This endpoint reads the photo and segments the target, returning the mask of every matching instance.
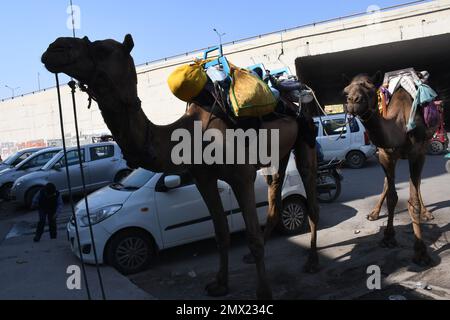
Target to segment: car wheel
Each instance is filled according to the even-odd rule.
[[[355,169],[360,169],[363,167],[366,160],[366,158],[364,154],[362,152],[358,151],[350,151],[346,158],[346,163],[350,168]]]
[[[12,183],[7,183],[9,184],[5,184],[1,189],[0,187],[0,199],[2,199],[6,201],[10,200],[10,192],[12,187]]]
[[[304,228],[307,215],[307,209],[304,200],[300,197],[292,197],[283,201],[283,205],[280,220],[278,226],[279,231],[283,234],[288,235],[294,235],[302,232]]]
[[[114,177],[114,182],[117,183],[119,183],[133,172],[129,170],[123,170],[116,174],[115,179]]]
[[[154,259],[156,250],[154,243],[150,236],[143,231],[139,230],[126,230],[121,232],[113,237],[107,249],[107,261],[122,274],[127,275],[134,274],[146,270]]]
[[[26,192],[25,199],[25,204],[26,208],[31,209],[32,209],[32,206],[33,200],[37,193],[38,193],[41,191],[42,187],[32,187]]]
[[[432,141],[429,146],[429,154],[434,155],[441,155],[444,151],[444,144],[438,141]]]
[[[446,169],[449,174],[450,172],[450,160],[448,160],[446,164]]]

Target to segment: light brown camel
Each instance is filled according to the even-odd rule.
[[[137,94],[137,78],[135,66],[131,53],[134,43],[131,36],[127,35],[123,43],[112,40],[107,40],[92,42],[87,38],[60,38],[50,45],[42,57],[42,61],[50,72],[67,74],[86,86],[89,94],[97,101],[104,119],[130,166],[134,168],[140,167],[156,172],[174,174],[187,170],[191,173],[212,217],[220,256],[220,267],[216,279],[205,288],[210,296],[225,296],[228,292],[228,252],[230,244],[229,228],[217,184],[219,179],[228,183],[233,190],[242,211],[246,225],[249,248],[255,259],[258,278],[257,295],[259,299],[271,299],[271,290],[267,279],[264,260],[264,239],[258,222],[256,210],[254,184],[257,167],[249,164],[239,165],[175,165],[172,160],[171,151],[178,142],[172,141],[171,137],[174,131],[181,128],[189,131],[193,140],[195,122],[200,121],[204,129],[218,129],[226,138],[225,131],[230,126],[225,122],[196,104],[190,104],[184,116],[176,122],[167,126],[157,126],[146,117]],[[311,249],[306,266],[307,270],[316,270],[318,263],[316,241],[319,210],[316,200],[316,170],[317,164],[315,147],[310,147],[299,134],[301,128],[295,118],[286,117],[262,123],[262,129],[279,129],[279,152],[281,161],[278,174],[274,175],[269,186],[269,217],[266,231],[274,228],[280,214],[281,190],[290,153],[294,149],[297,154],[297,166],[303,179],[308,199],[308,212],[311,229]],[[222,146],[228,143],[224,137]]]
[[[413,261],[420,265],[428,265],[432,262],[422,238],[421,223],[425,216],[431,219],[431,214],[425,209],[420,191],[421,176],[426,156],[427,144],[435,130],[426,127],[422,113],[418,111],[415,119],[417,128],[408,134],[406,128],[413,102],[411,96],[402,88],[398,89],[393,95],[385,118],[379,114],[378,107],[377,90],[382,80],[382,75],[379,71],[373,78],[364,74],[356,76],[344,90],[347,97],[347,103],[346,108],[349,113],[360,117],[369,133],[370,138],[375,145],[380,148],[379,160],[386,175],[385,188],[379,204],[368,218],[372,220],[378,219],[380,207],[386,195],[388,210],[388,222],[381,245],[385,247],[393,247],[397,245],[395,238],[394,221],[394,214],[398,199],[395,187],[395,169],[398,159],[408,159],[410,170],[410,196],[408,209],[411,217],[416,241],[414,246],[415,254]]]

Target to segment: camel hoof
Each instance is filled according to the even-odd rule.
[[[397,247],[398,245],[398,244],[394,236],[385,236],[381,242],[380,243],[380,247],[385,248],[391,249]]]
[[[378,211],[374,211],[370,214],[366,216],[367,220],[371,221],[375,221],[379,220],[380,212]]]
[[[431,212],[428,211],[426,212],[421,215],[421,219],[424,221],[431,221],[435,219],[435,218]]]
[[[430,266],[433,262],[433,261],[426,251],[425,253],[417,253],[413,259],[413,262],[417,265],[421,267],[425,267]]]
[[[213,282],[207,285],[205,289],[209,297],[222,297],[228,295],[229,291],[228,286],[222,285],[220,284],[216,281]]]
[[[317,255],[310,255],[310,256],[303,269],[303,270],[305,273],[314,274],[319,272],[319,263]]]
[[[254,256],[250,253],[246,255],[243,258],[243,262],[246,264],[255,264],[256,262]]]

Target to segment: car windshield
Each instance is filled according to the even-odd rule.
[[[40,169],[45,171],[48,170],[49,170],[53,167],[57,160],[58,159],[59,161],[59,159],[64,153],[65,152],[61,151],[58,153],[49,161]]]
[[[15,168],[21,170],[19,169],[24,170],[32,168],[40,168],[42,167],[50,161],[59,152],[58,150],[54,150],[54,151],[41,152],[29,157],[17,165]]]
[[[11,165],[12,162],[14,162],[14,155],[13,155],[11,156],[10,156],[2,162],[1,162],[2,164]]]
[[[155,173],[144,169],[140,168],[131,173],[131,174],[122,181],[120,183],[116,183],[111,186],[112,188],[116,189],[137,190],[143,187],[150,179],[154,177]]]
[[[10,166],[14,166],[18,164],[24,160],[29,156],[29,153],[23,152],[25,153],[17,153],[7,158],[3,163]]]

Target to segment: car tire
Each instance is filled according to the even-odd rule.
[[[444,144],[439,141],[432,141],[429,146],[428,151],[429,154],[432,155],[440,155],[443,153],[445,149]]]
[[[12,183],[8,183],[6,184],[0,188],[0,199],[2,199],[6,201],[9,201],[10,199],[10,192],[13,185]]]
[[[130,170],[123,170],[116,174],[115,178],[114,179],[114,183],[119,183],[129,175],[133,172]]]
[[[300,233],[304,231],[305,225],[307,218],[307,207],[303,198],[299,197],[290,197],[283,201],[282,207],[282,211],[280,216],[280,220],[277,227],[280,233],[287,235],[295,235]]]
[[[138,273],[146,270],[154,259],[156,254],[156,248],[153,239],[145,232],[141,230],[129,229],[130,230],[125,230],[113,236],[107,248],[107,262],[124,275],[129,275]]]
[[[450,172],[450,161],[449,159],[446,163],[446,169],[449,174]]]
[[[362,152],[358,151],[352,151],[348,153],[346,157],[346,162],[347,166],[353,169],[361,169],[364,165],[366,161],[366,157],[365,156]]]
[[[29,209],[33,209],[32,206],[33,200],[37,193],[40,192],[43,187],[32,187],[26,192],[25,197],[25,207]]]

